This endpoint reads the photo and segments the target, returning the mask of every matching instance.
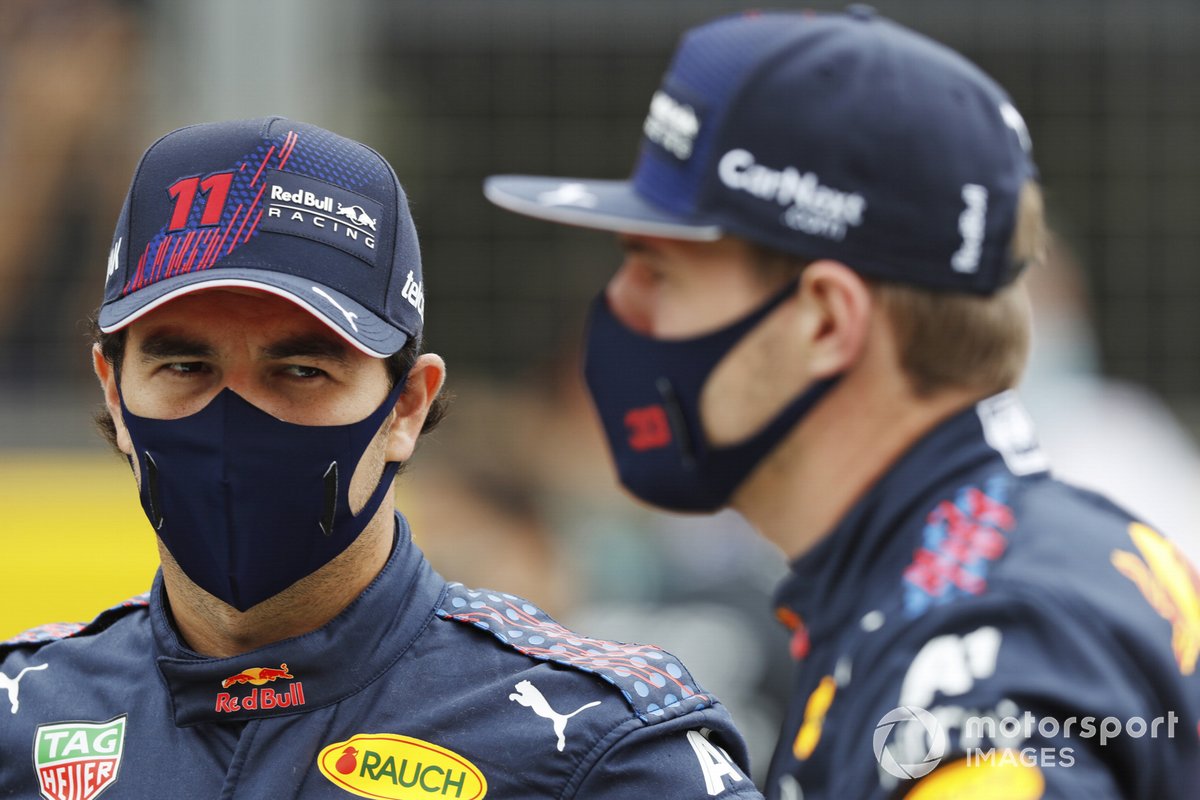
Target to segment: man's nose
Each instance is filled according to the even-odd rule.
[[[644,335],[651,335],[653,331],[653,321],[650,309],[650,294],[647,287],[639,279],[636,271],[627,265],[623,265],[610,280],[606,288],[606,298],[611,311],[622,324],[634,332]]]

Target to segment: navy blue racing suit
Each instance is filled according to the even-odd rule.
[[[1196,572],[1169,540],[1100,496],[1052,479],[1028,418],[1013,394],[1004,392],[952,417],[920,440],[857,502],[828,538],[794,562],[777,595],[779,617],[793,629],[792,652],[797,664],[793,698],[768,777],[767,796],[784,800],[895,798],[1040,798],[1166,800],[1200,797],[1200,675],[1200,605]]]
[[[231,658],[205,658],[187,649],[173,626],[160,575],[149,594],[101,614],[91,625],[39,628],[0,646],[0,679],[9,703],[0,692],[0,797],[76,800],[135,798],[454,798],[761,798],[748,777],[744,745],[723,706],[698,686],[680,662],[658,648],[594,640],[561,627],[533,605],[515,596],[448,584],[429,567],[398,514],[396,546],[379,577],[335,619],[318,630]]]

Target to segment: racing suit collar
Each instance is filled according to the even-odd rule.
[[[857,608],[860,592],[846,592],[848,586],[867,588],[891,577],[913,558],[911,543],[896,534],[900,525],[935,502],[935,495],[992,461],[998,470],[1020,475],[1046,471],[1046,460],[1036,441],[1031,422],[1013,391],[1006,391],[972,405],[941,422],[904,453],[847,513],[828,536],[807,553],[792,562],[790,572],[779,585],[774,599],[778,617],[796,632],[792,654],[801,659],[813,642],[851,622],[845,618]]]
[[[209,722],[240,722],[263,717],[303,713],[336,703],[364,688],[388,669],[422,631],[432,615],[445,585],[413,542],[408,522],[397,512],[397,535],[392,554],[375,580],[340,614],[320,629],[231,658],[205,658],[183,646],[168,616],[161,572],[155,579],[150,601],[151,621],[159,671],[168,689],[175,724],[180,727]]]

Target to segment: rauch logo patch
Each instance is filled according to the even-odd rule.
[[[123,715],[106,722],[64,722],[40,725],[37,729],[34,745],[34,762],[42,797],[48,800],[92,800],[116,782],[121,761],[127,716]]]
[[[343,790],[362,797],[384,800],[427,800],[431,798],[452,798],[456,800],[481,800],[487,794],[487,782],[481,771],[463,756],[429,742],[397,734],[357,734],[347,740],[328,745],[318,755],[317,763],[321,774]]]

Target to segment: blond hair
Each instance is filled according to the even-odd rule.
[[[872,282],[872,293],[888,319],[895,335],[900,362],[916,395],[926,398],[944,389],[967,389],[986,395],[1016,386],[1028,358],[1031,330],[1031,311],[1024,280],[1020,278],[990,296],[936,291],[894,283]],[[1028,182],[1022,189],[1018,203],[1016,228],[1009,248],[1013,269],[1034,268],[1044,261],[1047,241],[1042,194],[1036,183]]]
[[[887,318],[895,337],[900,363],[915,394],[923,399],[946,389],[966,389],[984,396],[1015,386],[1021,377],[1028,355],[1031,332],[1031,312],[1024,280],[1020,278],[989,296],[935,290],[904,284],[867,279],[874,299]],[[1018,200],[1017,221],[1010,245],[1011,270],[1035,268],[1046,259],[1047,239],[1042,193],[1037,184],[1031,181],[1024,184]],[[811,262],[752,244],[764,276],[773,276],[781,270],[793,275]]]

